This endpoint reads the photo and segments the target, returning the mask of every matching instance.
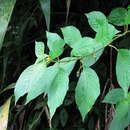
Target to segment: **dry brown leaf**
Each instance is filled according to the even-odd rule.
[[[7,128],[8,120],[9,110],[11,98],[10,98],[3,104],[4,105],[0,107],[0,130],[6,130]]]

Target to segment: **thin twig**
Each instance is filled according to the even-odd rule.
[[[50,115],[49,111],[46,105],[45,107],[45,111],[48,122],[49,126],[49,128],[52,128]]]
[[[95,130],[100,130],[100,118],[98,118]]]
[[[48,108],[47,105],[46,105],[44,109],[45,109],[45,111],[48,123],[50,129],[51,127],[52,129],[51,120],[50,113]],[[45,98],[47,94],[45,92],[43,97]]]
[[[127,130],[130,130],[130,124],[127,128]]]
[[[105,107],[105,130],[108,130],[108,104],[106,104]]]
[[[110,44],[111,45],[107,45],[113,48],[117,51],[119,50],[114,46]]]
[[[103,91],[101,97],[101,99],[102,101],[105,95],[105,92],[108,84],[110,80],[111,79],[107,79],[106,83],[105,83]]]
[[[113,68],[113,59],[112,54],[113,56],[112,52],[113,54],[113,48],[110,48],[110,87],[112,87],[113,82],[112,84],[113,74],[112,70]]]

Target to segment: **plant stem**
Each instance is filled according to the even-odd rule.
[[[44,109],[45,109],[45,111],[48,123],[50,129],[51,128],[52,128],[50,115],[49,110],[47,106],[47,104]],[[47,94],[45,92],[43,97],[45,98]]]
[[[112,84],[114,83],[112,82],[113,76],[113,59],[112,55],[113,51],[113,48],[110,48],[110,87],[114,86]]]
[[[111,45],[107,45],[113,48],[117,51],[119,50],[114,46],[110,44]]]
[[[49,126],[49,128],[52,128],[50,116],[49,111],[46,105],[45,107],[45,111],[47,118]]]

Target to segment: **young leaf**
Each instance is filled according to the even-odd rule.
[[[116,67],[116,71],[117,79],[119,84],[123,89],[125,93],[125,95],[127,95],[128,89],[130,85],[130,51],[128,50],[123,49],[119,49],[118,52]]]
[[[47,28],[49,31],[50,27],[50,7],[51,3],[50,5],[50,0],[39,0],[40,2],[41,7],[44,15],[45,17]]]
[[[108,24],[107,27],[103,28],[103,27],[99,29],[99,30],[96,34],[95,40],[99,43],[100,43],[104,46],[110,43],[111,42],[112,42],[113,37],[118,33],[120,32],[113,26],[114,25]]]
[[[77,85],[76,89],[76,93],[75,97],[76,99],[76,103],[82,116],[83,121],[84,120],[86,115],[91,109],[94,104],[100,93],[100,89],[99,80],[97,75],[94,70],[93,70],[90,68],[85,67],[83,70],[83,72],[82,72],[78,82]]]
[[[117,8],[113,10],[112,10],[108,17],[109,22],[110,22],[115,25],[120,26],[127,24],[126,23],[127,10],[123,8]]]
[[[108,23],[106,16],[102,13],[98,11],[93,11],[87,14],[84,15],[88,18],[89,26],[90,24],[91,28],[96,32],[100,32],[98,31],[102,28],[106,28]]]
[[[35,53],[37,57],[38,58],[43,59],[44,55],[44,51],[45,47],[43,42],[35,42]]]
[[[116,88],[118,89],[114,89],[109,92],[105,97],[103,101],[103,102],[112,104],[116,104],[124,98],[125,98],[124,93],[124,91],[120,88]]]
[[[17,102],[20,97],[26,95],[24,94],[28,93],[28,91],[34,87],[38,87],[43,85],[41,84],[39,84],[39,78],[41,78],[45,71],[46,66],[44,65],[42,64],[44,63],[38,63],[40,64],[35,64],[30,66],[23,71],[18,80],[16,83],[15,88],[14,95],[15,93],[15,102]]]
[[[125,128],[128,124],[128,117],[129,105],[127,101],[124,100],[122,101],[117,105],[115,113],[115,116],[110,125],[110,130],[124,130]]]
[[[101,49],[101,50],[97,52],[92,55],[86,57],[81,60],[82,64],[85,66],[89,67],[94,64],[95,64],[102,54],[104,49]]]
[[[93,39],[89,37],[83,37],[80,41],[79,40],[73,49],[71,53],[72,56],[81,56],[90,55],[102,47],[100,43],[98,43]]]
[[[59,69],[59,70],[52,83],[48,91],[48,105],[50,112],[50,117],[52,118],[57,108],[62,104],[68,89],[69,80],[68,76],[68,72],[67,74],[63,69]]]
[[[67,26],[69,27],[65,27],[60,30],[62,31],[64,38],[66,44],[68,44],[71,48],[75,48],[74,47],[78,40],[79,41],[82,37],[79,30],[75,27],[73,26]]]
[[[59,34],[47,32],[47,44],[48,46],[50,51],[49,54],[51,58],[56,58],[62,54],[63,53],[63,49],[65,44],[64,40],[58,35]]]

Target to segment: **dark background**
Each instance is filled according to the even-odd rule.
[[[0,79],[2,79],[0,82],[1,86],[0,90],[4,90],[10,83],[15,83],[23,70],[28,66],[34,63],[36,57],[34,53],[34,49],[35,41],[44,41],[46,44],[46,36],[45,31],[47,30],[45,20],[38,0],[17,0],[15,7],[8,29],[2,50],[0,54],[0,67],[2,71],[0,73]],[[116,79],[115,72],[116,52],[112,49],[106,48],[103,54],[96,64],[91,67],[97,72],[100,79],[101,87],[101,94],[96,103],[86,118],[84,123],[82,122],[80,114],[76,106],[74,98],[74,89],[76,85],[77,81],[76,73],[79,66],[78,62],[70,77],[70,88],[63,104],[57,111],[52,121],[52,125],[60,130],[107,130],[110,122],[113,116],[113,106],[106,104],[100,103],[108,91],[113,88],[119,87]],[[87,20],[84,14],[94,10],[103,12],[107,17],[111,10],[117,7],[122,7],[126,8],[129,3],[130,5],[130,0],[81,0],[77,1],[75,0],[71,0],[68,21],[66,21],[67,10],[66,9],[66,0],[51,0],[51,18],[50,31],[59,33],[62,37],[60,30],[61,27],[69,25],[73,25],[77,27],[81,32],[83,36],[85,35],[93,37],[94,33],[88,24]],[[16,106],[14,104],[14,99],[13,97],[10,113],[8,128],[8,130],[47,130],[48,124],[43,108],[45,105],[45,101],[42,100],[42,95],[30,103],[26,106],[23,106],[24,98],[20,100]],[[126,35],[124,38],[120,39],[114,43],[117,47],[124,48],[128,48],[130,39]],[[1,94],[0,95],[0,106],[7,98],[13,94],[13,89],[9,89]],[[118,30],[124,30],[121,26]],[[63,56],[63,57],[67,55],[66,51]],[[46,53],[48,50],[46,48]]]

